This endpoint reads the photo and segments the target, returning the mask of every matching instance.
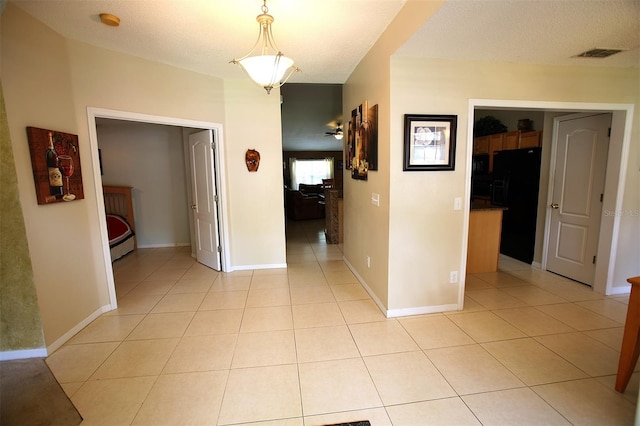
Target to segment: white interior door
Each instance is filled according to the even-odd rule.
[[[192,209],[195,234],[196,254],[197,261],[216,270],[221,270],[221,260],[217,205],[217,197],[215,181],[213,133],[210,129],[189,135],[189,152],[191,167],[191,176],[193,200]]]
[[[586,284],[593,285],[602,207],[602,202],[608,151],[611,114],[599,114],[587,116],[559,118],[555,151],[552,155],[556,162],[552,166],[552,194],[549,209],[549,227],[546,269]]]

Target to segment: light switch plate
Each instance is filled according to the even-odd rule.
[[[462,208],[462,198],[460,197],[455,197],[454,200],[454,210],[461,210]]]
[[[379,194],[373,193],[372,194],[371,199],[371,203],[376,206],[379,206]]]

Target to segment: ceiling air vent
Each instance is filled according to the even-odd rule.
[[[604,58],[608,57],[612,55],[623,51],[623,49],[613,49],[595,48],[590,50],[589,50],[579,54],[575,57],[596,58]]]

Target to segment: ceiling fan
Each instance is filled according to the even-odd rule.
[[[341,124],[342,123],[338,123],[335,130],[331,132],[325,132],[325,136],[334,136],[336,139],[341,140],[343,137],[343,130]]]

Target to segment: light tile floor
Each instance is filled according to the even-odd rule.
[[[287,269],[217,273],[195,262],[186,249],[141,249],[114,263],[119,309],[99,317],[46,360],[88,425],[229,425],[233,424],[316,425],[368,419],[374,425],[552,425],[633,425],[639,382],[636,372],[624,395],[613,391],[628,296],[604,297],[582,285],[504,257],[499,272],[472,275],[466,278],[465,309],[459,312],[386,319],[344,263],[340,246],[325,244],[321,220],[287,224]]]

